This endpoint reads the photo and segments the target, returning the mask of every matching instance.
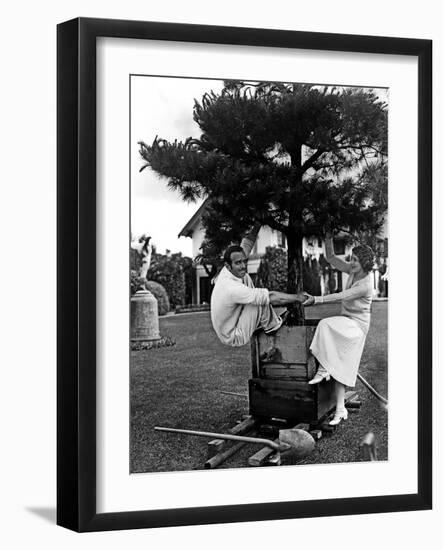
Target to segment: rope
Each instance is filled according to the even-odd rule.
[[[357,374],[358,379],[362,382],[365,387],[379,400],[386,405],[388,405],[388,400],[379,394],[360,374]]]

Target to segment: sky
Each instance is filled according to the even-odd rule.
[[[179,233],[202,203],[184,203],[178,192],[169,190],[165,179],[160,178],[149,168],[139,171],[144,162],[139,153],[139,140],[151,145],[156,136],[172,141],[176,140],[183,141],[189,137],[200,138],[200,129],[192,119],[194,98],[200,101],[205,92],[220,91],[223,84],[222,80],[140,76],[131,76],[131,232],[133,236],[139,236],[144,233],[152,237],[152,243],[161,254],[168,249],[172,252],[181,252],[185,255],[192,257],[192,240],[188,237],[178,237]],[[379,89],[379,99],[387,100],[386,91]]]
[[[189,137],[200,138],[200,129],[192,119],[194,99],[200,100],[205,93],[212,90],[217,91],[222,90],[222,80],[216,80],[139,76],[131,76],[131,234],[138,236],[144,233],[152,237],[152,243],[160,253],[165,253],[166,249],[192,256],[192,240],[188,237],[177,237],[180,231],[199,207],[201,202],[187,204],[183,201],[178,192],[167,189],[167,180],[159,178],[149,167],[139,172],[144,163],[139,153],[138,141],[143,141],[147,144],[151,144],[156,136],[172,141],[176,139],[183,141]]]

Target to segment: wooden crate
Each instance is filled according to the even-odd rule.
[[[313,377],[317,369],[317,362],[310,352],[309,347],[315,331],[315,326],[290,327],[284,326],[273,335],[267,335],[263,332],[259,332],[254,335],[251,345],[252,365],[252,378],[249,382],[249,393],[250,415],[267,418],[281,418],[299,422],[313,422],[317,421],[327,414],[334,406],[334,385],[333,380],[316,385],[309,385],[308,381]]]

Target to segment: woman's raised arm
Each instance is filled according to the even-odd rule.
[[[326,234],[325,241],[326,259],[332,266],[340,271],[348,273],[350,272],[350,264],[347,262],[335,256],[332,237],[330,234]]]
[[[248,234],[244,236],[240,244],[243,249],[247,258],[249,256],[256,241],[259,232],[261,228],[261,223],[257,222]]]

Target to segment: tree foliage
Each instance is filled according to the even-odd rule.
[[[152,281],[146,281],[145,284],[146,289],[150,291],[154,295],[157,300],[158,310],[159,315],[164,315],[169,312],[170,308],[169,299],[166,291],[164,287],[160,284],[156,282]],[[139,286],[139,276],[136,270],[131,269],[131,280],[130,284],[131,290],[131,296],[135,294]]]
[[[279,291],[286,292],[288,275],[287,268],[287,251],[279,247],[267,247],[265,253],[262,257],[260,263],[257,273],[257,286]],[[319,295],[321,291],[320,277],[323,272],[319,261],[316,258],[306,257],[303,262],[303,270],[304,290],[313,295]]]
[[[154,295],[157,300],[158,310],[159,315],[164,315],[170,311],[170,305],[168,295],[165,288],[159,283],[154,281],[147,281],[146,286],[147,290],[148,290]]]
[[[165,288],[169,298],[171,309],[179,305],[184,305],[185,301],[185,296],[186,290],[184,273],[181,260],[181,253],[172,254],[168,253],[164,255],[153,251],[150,267],[148,271],[148,280],[158,282]]]
[[[270,83],[251,83],[228,81],[220,93],[207,92],[200,101],[195,100],[193,116],[201,131],[199,138],[188,138],[185,142],[169,141],[157,137],[150,146],[140,141],[140,153],[145,162],[142,170],[148,166],[167,179],[168,187],[179,192],[186,202],[207,198],[207,208],[203,221],[206,231],[205,249],[219,250],[231,241],[236,241],[258,221],[285,234],[288,242],[288,291],[302,290],[303,284],[302,237],[346,230],[352,233],[368,231],[375,233],[381,228],[387,205],[387,107],[371,89],[341,88],[296,84]]]
[[[147,274],[148,281],[159,283],[166,291],[168,299],[168,311],[170,307],[174,308],[180,305],[185,305],[187,300],[192,301],[192,284],[193,278],[192,259],[182,255],[182,253],[174,253],[160,254],[153,248],[150,267]],[[140,256],[133,250],[131,250],[130,260],[131,270],[137,271],[140,266]]]
[[[287,251],[278,247],[266,247],[266,253],[262,256],[257,273],[257,286],[278,291],[285,292],[287,287]]]

